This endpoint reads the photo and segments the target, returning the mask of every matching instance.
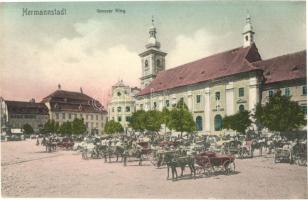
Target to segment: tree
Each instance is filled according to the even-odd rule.
[[[58,133],[59,131],[59,126],[58,122],[55,122],[55,120],[48,120],[44,125],[43,129],[42,130],[43,133]]]
[[[231,129],[244,134],[247,128],[251,125],[252,121],[250,119],[250,115],[249,111],[243,110],[245,111],[240,111],[237,113],[233,115],[224,117],[223,120],[223,128],[227,129]]]
[[[60,126],[59,131],[62,135],[71,135],[73,132],[72,126],[72,122],[66,121],[68,122],[65,122]]]
[[[171,110],[170,115],[170,119],[169,124],[170,128],[179,132],[181,132],[181,138],[183,132],[191,132],[195,131],[196,127],[196,126],[191,113],[188,111],[188,107],[187,106],[184,102],[182,98],[177,104],[176,107]]]
[[[113,120],[108,121],[105,125],[104,130],[104,131],[109,134],[118,133],[123,132],[124,130],[121,124],[120,123]]]
[[[23,133],[27,135],[33,134],[34,132],[34,131],[31,125],[27,124],[24,124],[23,126],[23,130],[24,132]]]
[[[72,133],[78,135],[85,133],[87,129],[85,123],[84,125],[84,120],[82,119],[75,118],[72,123],[71,125],[72,127]]]
[[[159,131],[161,128],[162,121],[161,116],[161,112],[156,110],[152,110],[147,112],[146,111],[145,118],[145,129],[149,131],[152,131],[159,132]]]
[[[276,93],[271,97],[270,97],[268,102],[263,106],[259,103],[256,107],[256,111],[254,117],[258,123],[267,128],[271,131],[275,131],[282,132],[297,129],[301,127],[306,124],[305,115],[301,109],[297,102],[291,101],[291,96],[282,96],[280,90]]]
[[[136,112],[134,112],[130,118],[129,123],[129,127],[130,127],[136,131],[144,132],[144,131],[146,128],[145,122],[146,118],[146,112],[144,110],[140,110]]]

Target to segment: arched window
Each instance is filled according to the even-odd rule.
[[[221,115],[216,115],[214,121],[215,132],[216,131],[220,131],[222,128],[222,119]]]
[[[202,131],[203,130],[202,123],[202,117],[201,116],[197,116],[196,119],[196,130],[198,131]]]
[[[240,105],[239,108],[240,113],[241,112],[245,110],[245,109],[244,105]]]

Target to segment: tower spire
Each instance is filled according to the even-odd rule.
[[[246,19],[246,23],[243,30],[243,47],[247,47],[253,44],[254,42],[254,34],[253,27],[251,22],[251,18],[249,12],[247,11]]]

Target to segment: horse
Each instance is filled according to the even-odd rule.
[[[176,168],[179,167],[181,168],[181,175],[182,177],[186,166],[188,166],[189,167],[191,172],[191,176],[195,177],[196,173],[196,170],[194,165],[195,161],[195,160],[193,156],[177,156],[176,154],[172,153],[167,153],[165,156],[165,158],[167,166],[167,179],[169,179],[169,172],[171,168],[172,176],[172,180],[177,180],[178,176]]]

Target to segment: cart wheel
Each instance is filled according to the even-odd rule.
[[[278,161],[278,159],[275,153],[274,156],[274,163],[276,164]]]
[[[225,161],[228,162],[224,165],[225,167],[225,171],[226,175],[228,175],[235,172],[235,162],[233,161]]]
[[[204,174],[209,177],[210,175],[211,177],[214,173],[214,168],[211,166],[209,166],[204,169]]]
[[[307,164],[307,160],[304,158],[300,158],[297,160],[297,164],[300,166],[305,166]]]

